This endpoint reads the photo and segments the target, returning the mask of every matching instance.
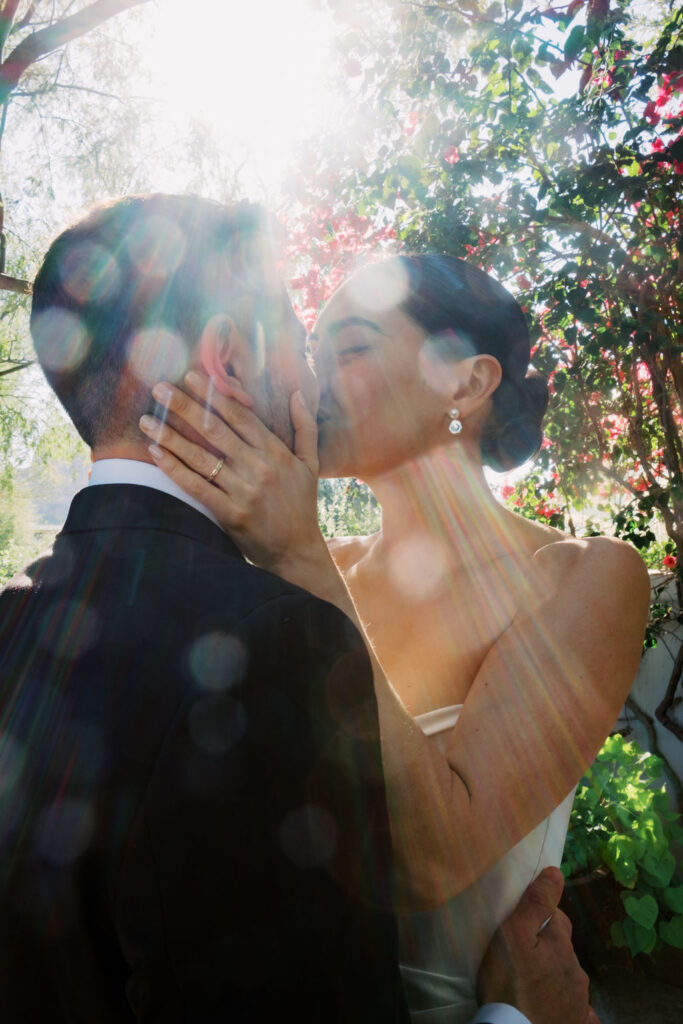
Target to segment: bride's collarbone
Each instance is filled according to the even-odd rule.
[[[374,593],[374,599],[357,600],[358,611],[390,681],[412,715],[463,702],[486,655],[514,618],[516,607],[511,601],[493,600],[490,595],[479,595],[479,599],[465,593],[448,593],[432,600],[413,600],[393,590],[384,596]]]
[[[343,571],[350,590],[362,614],[362,605],[368,608],[367,620],[379,624],[388,619],[392,623],[425,618],[434,623],[457,631],[462,623],[464,632],[469,632],[472,623],[496,635],[506,627],[520,608],[527,608],[546,599],[552,589],[547,574],[533,564],[533,552],[521,554],[514,553],[480,564],[461,565],[447,562],[412,564],[384,559],[381,564],[369,557],[359,559]]]
[[[463,702],[487,654],[510,626],[520,610],[526,611],[548,595],[548,580],[532,564],[533,551],[522,562],[518,555],[484,565],[452,569],[436,582],[418,576],[404,582],[391,573],[365,562],[357,562],[346,574],[360,616],[378,654],[389,679],[412,715]]]

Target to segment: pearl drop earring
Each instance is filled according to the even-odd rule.
[[[455,407],[449,410],[449,414],[450,420],[448,428],[450,433],[457,436],[463,429],[463,425],[459,417],[460,415],[459,410]]]

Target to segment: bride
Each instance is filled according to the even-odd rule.
[[[355,613],[374,655],[384,763],[398,878],[403,975],[413,1018],[426,1023],[467,1021],[476,1008],[475,979],[485,946],[534,876],[547,864],[559,864],[575,786],[616,720],[637,668],[649,596],[647,574],[635,550],[611,538],[576,539],[510,512],[493,497],[482,466],[501,470],[520,465],[539,448],[548,387],[529,369],[530,343],[524,316],[512,296],[486,273],[456,258],[434,254],[396,257],[361,269],[336,292],[321,314],[312,339],[320,391],[317,458],[314,413],[293,395],[294,454],[272,435],[251,412],[241,384],[225,367],[211,367],[215,378],[187,384],[197,401],[173,388],[167,406],[206,439],[211,455],[164,424],[145,431],[164,447],[156,463],[209,508],[251,559]],[[323,476],[355,476],[368,483],[382,507],[382,527],[372,536],[335,539],[328,544],[338,575],[321,540],[314,509],[318,460]]]

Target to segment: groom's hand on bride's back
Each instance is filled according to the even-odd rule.
[[[477,980],[477,992],[480,1005],[491,1003],[506,1003],[515,1007],[534,1024],[599,1024],[599,1020],[589,1003],[589,982],[576,957],[571,941],[571,925],[568,918],[557,906],[565,883],[558,868],[546,868],[526,890],[515,910],[501,925],[494,935],[483,960]]]

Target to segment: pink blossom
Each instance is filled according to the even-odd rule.
[[[411,111],[407,116],[403,124],[403,133],[409,136],[413,134],[417,125],[419,120],[419,116],[417,112]]]
[[[460,158],[459,156],[459,152],[456,146],[452,145],[444,151],[443,156],[444,161],[449,164],[452,165],[458,162]]]
[[[656,111],[654,102],[650,100],[646,105],[643,112],[645,119],[649,122],[651,126],[656,126],[661,119],[660,115]]]

